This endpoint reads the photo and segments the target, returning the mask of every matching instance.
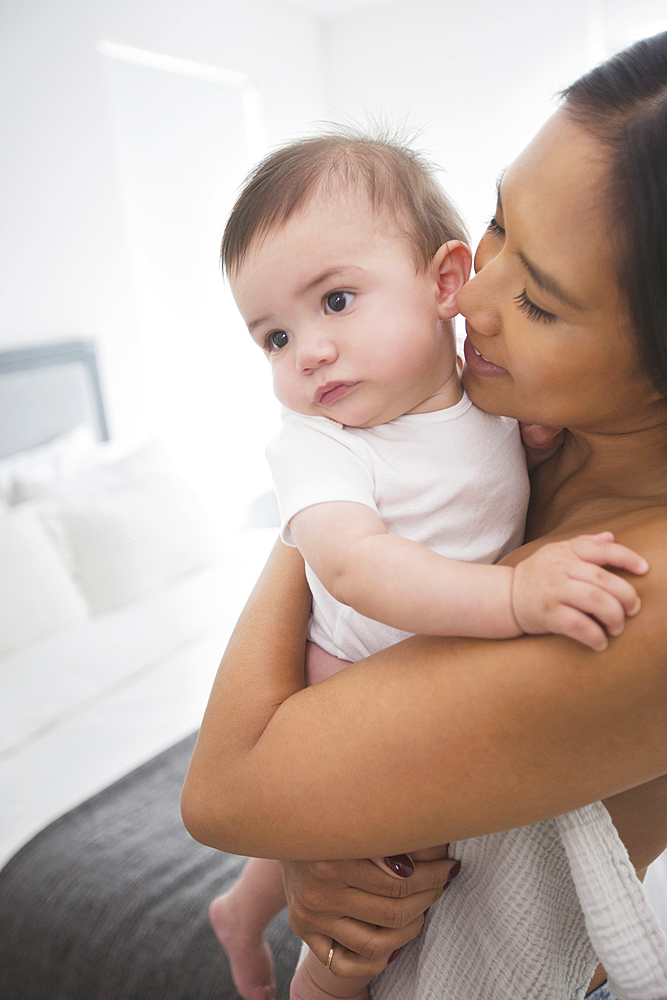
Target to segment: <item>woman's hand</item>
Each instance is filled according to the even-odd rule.
[[[459,871],[458,861],[444,858],[445,848],[441,848],[441,860],[412,862],[407,855],[386,859],[392,864],[384,870],[371,860],[320,862],[287,861],[282,864],[291,927],[308,945],[322,963],[326,962],[333,941],[336,945],[336,975],[342,978],[375,976],[386,967],[393,953],[415,937],[422,927],[426,910],[439,899],[448,883]]]

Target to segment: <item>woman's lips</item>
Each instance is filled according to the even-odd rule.
[[[354,383],[345,382],[330,382],[320,387],[315,396],[315,403],[322,405],[330,405],[345,395],[352,388],[359,383],[353,382]]]
[[[504,375],[508,374],[507,370],[493,363],[485,358],[474,346],[467,335],[464,344],[464,353],[466,364],[472,372],[483,376],[498,375]]]

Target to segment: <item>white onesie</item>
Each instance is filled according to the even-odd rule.
[[[280,505],[282,539],[293,546],[289,520],[302,509],[321,502],[348,501],[364,504],[378,513],[390,533],[412,539],[449,558],[469,562],[492,563],[522,543],[529,490],[525,459],[516,420],[493,416],[477,408],[465,394],[455,406],[433,412],[405,415],[388,423],[369,428],[347,427],[325,417],[307,416],[283,410],[283,429],[266,450]],[[314,599],[309,638],[329,653],[355,662],[406,637],[409,633],[375,622],[333,599],[308,567],[306,571]]]

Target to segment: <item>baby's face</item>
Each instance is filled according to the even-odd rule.
[[[348,426],[367,427],[387,422],[406,413],[441,408],[433,401],[456,373],[456,354],[451,325],[442,318],[435,267],[418,274],[406,242],[395,223],[377,215],[362,194],[320,192],[278,230],[252,244],[249,253],[231,283],[235,300],[252,336],[271,361],[275,395],[288,408],[304,414],[326,416]]]

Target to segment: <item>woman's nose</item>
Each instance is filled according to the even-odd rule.
[[[314,370],[336,360],[338,353],[336,345],[330,337],[315,333],[299,338],[297,349],[297,365],[300,371]]]
[[[489,263],[479,270],[466,284],[462,286],[457,296],[457,308],[474,330],[480,334],[488,336],[494,336],[500,332],[501,326],[499,305],[500,301],[499,294],[500,290],[495,280],[493,263]]]

